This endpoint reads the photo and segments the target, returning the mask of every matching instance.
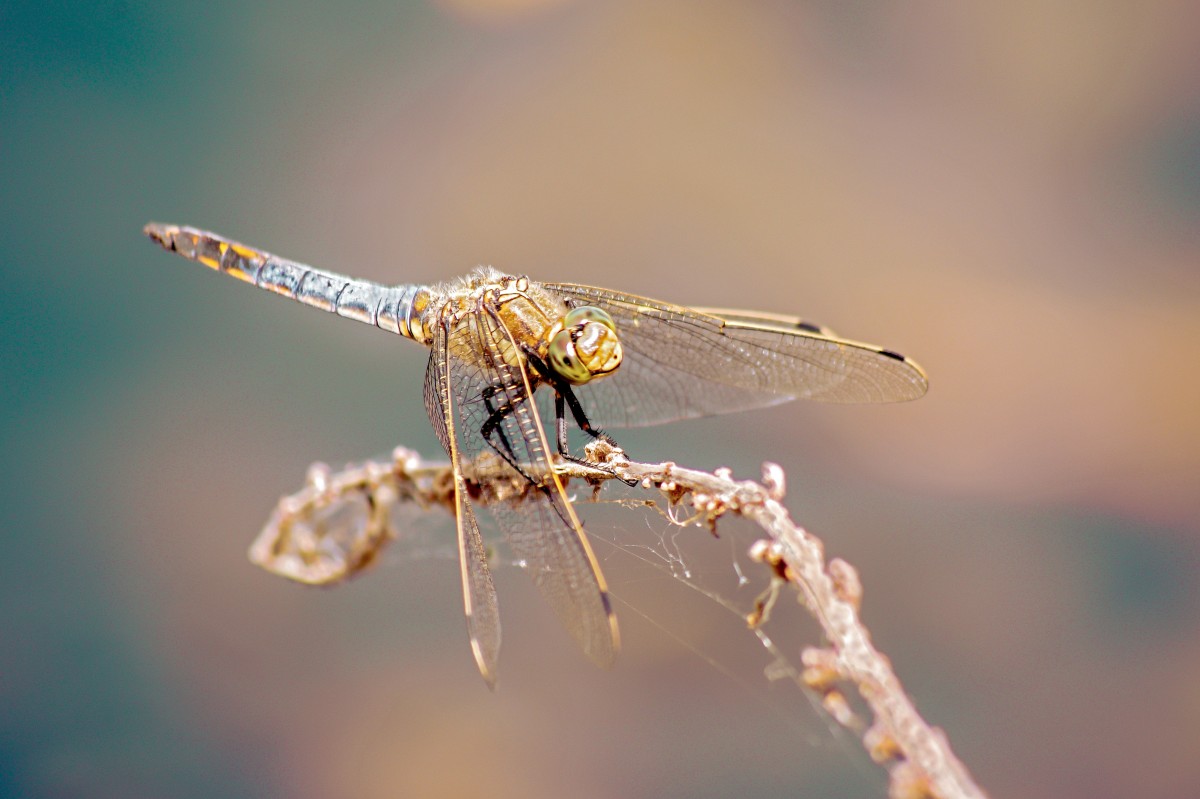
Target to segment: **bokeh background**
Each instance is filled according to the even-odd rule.
[[[587,665],[517,569],[498,569],[506,640],[498,693],[483,688],[466,647],[454,561],[394,554],[365,578],[332,591],[304,589],[252,568],[243,553],[278,496],[298,488],[309,461],[346,462],[407,445],[437,456],[419,399],[425,353],[412,344],[254,292],[154,248],[139,235],[148,219],[199,225],[306,262],[387,282],[443,280],[482,262],[544,278],[596,283],[681,302],[790,311],[915,356],[931,374],[932,392],[914,405],[871,407],[790,406],[622,435],[635,455],[754,475],[765,458],[788,470],[792,513],[862,572],[866,620],[930,722],[942,726],[977,780],[996,797],[1200,796],[1200,412],[1200,9],[1178,0],[1120,3],[569,2],[565,0],[450,0],[361,4],[12,0],[0,8],[0,393],[3,487],[0,571],[0,795],[17,797],[772,796],[879,796],[884,782],[851,742],[829,745],[823,721],[760,675],[767,655],[663,577],[634,578],[619,557],[603,557],[621,606],[625,651],[612,673]],[[643,516],[632,523],[653,542],[666,525]],[[453,540],[448,518],[426,518],[431,534]]]

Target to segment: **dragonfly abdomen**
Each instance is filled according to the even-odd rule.
[[[426,343],[426,335],[420,320],[421,311],[428,302],[428,292],[424,287],[412,284],[389,286],[346,276],[285,259],[196,228],[150,222],[142,231],[165,249],[259,287],[302,303]]]

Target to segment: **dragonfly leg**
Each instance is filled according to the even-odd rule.
[[[568,461],[607,473],[632,487],[638,484],[637,480],[620,477],[614,469],[573,455],[569,451],[565,411],[565,405],[571,405],[573,414],[577,423],[583,429],[594,437],[603,440],[614,447],[620,448],[612,438],[602,432],[584,428],[580,421],[580,416],[586,423],[586,418],[578,401],[568,388],[566,393],[556,392],[555,400],[556,420],[558,435],[558,450],[560,457]]]
[[[603,431],[591,425],[579,401],[571,387],[564,380],[561,386],[554,386],[560,399],[565,400],[566,404],[570,409],[577,426],[585,433],[596,439],[602,440],[615,447],[619,446],[612,437]]]
[[[509,398],[501,405],[495,407],[492,401],[495,396],[508,390],[498,382],[484,389],[481,396],[489,415],[480,428],[480,434],[492,449],[510,466],[529,482],[534,485],[540,484],[520,466],[515,453],[502,426],[503,422],[516,411],[517,406],[528,399],[523,386],[517,386],[513,388],[517,395]],[[498,437],[499,443],[494,439]]]

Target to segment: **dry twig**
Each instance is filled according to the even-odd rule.
[[[889,772],[889,796],[910,798],[937,797],[951,799],[986,796],[953,753],[943,732],[923,721],[885,656],[876,650],[859,614],[863,591],[855,568],[838,558],[825,562],[822,542],[794,523],[782,503],[785,491],[784,471],[774,464],[764,464],[762,482],[735,481],[727,469],[706,472],[680,467],[673,463],[647,464],[630,461],[619,451],[598,440],[588,447],[588,459],[608,468],[603,471],[572,463],[559,464],[560,474],[598,485],[616,477],[662,493],[672,505],[690,501],[699,521],[713,527],[725,514],[739,515],[758,525],[768,536],[751,547],[750,557],[771,569],[773,588],[790,585],[825,633],[826,647],[808,647],[802,654],[802,683],[820,695],[824,708],[844,727],[859,734],[869,755]],[[303,583],[325,585],[351,578],[371,564],[394,534],[388,518],[395,503],[415,503],[422,507],[440,506],[454,513],[453,484],[448,463],[424,463],[414,452],[398,447],[391,463],[369,462],[333,474],[321,463],[312,467],[305,489],[281,500],[273,516],[249,551],[252,562],[270,571]],[[521,501],[528,485],[485,459],[468,469],[468,487],[480,502]],[[864,726],[851,710],[843,688],[853,685],[874,718]],[[763,622],[779,592],[774,590],[762,597],[746,620],[752,627]]]

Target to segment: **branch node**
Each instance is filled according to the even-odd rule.
[[[801,679],[809,688],[822,694],[833,689],[842,677],[839,667],[837,653],[830,649],[813,647],[806,647],[801,654],[801,663],[805,667],[801,673]]]
[[[903,754],[896,739],[884,725],[877,721],[863,734],[863,743],[873,761],[881,764],[897,760],[903,759]]]
[[[759,539],[753,543],[748,551],[748,555],[752,561],[766,564],[773,571],[773,578],[786,583],[795,581],[795,575],[791,573],[784,558],[782,548],[778,542],[765,539]]]
[[[863,588],[857,570],[850,564],[842,559],[836,557],[830,560],[827,569],[829,575],[833,581],[833,588],[839,598],[851,605],[857,612],[861,607]]]
[[[783,470],[779,465],[772,462],[763,462],[762,467],[762,484],[766,491],[769,498],[780,503],[784,499],[786,492],[786,476]]]
[[[822,706],[838,723],[847,728],[853,728],[859,725],[860,721],[852,709],[844,693],[838,689],[833,689],[822,695]]]
[[[318,493],[322,494],[327,491],[331,474],[331,469],[328,464],[318,461],[311,464],[306,472],[305,482],[307,486],[311,488]]]
[[[889,799],[934,799],[938,796],[928,776],[911,762],[902,761],[895,764],[889,771]]]

